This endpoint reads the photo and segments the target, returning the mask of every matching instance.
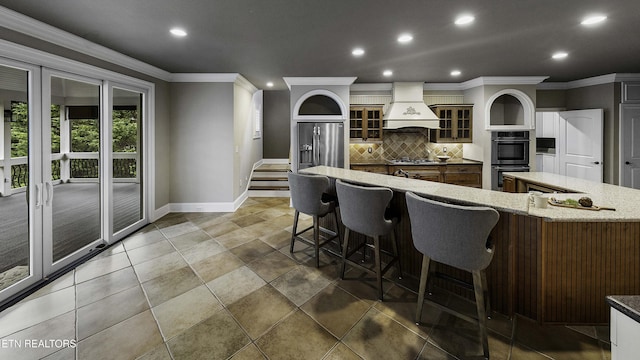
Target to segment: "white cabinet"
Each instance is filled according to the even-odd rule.
[[[557,173],[558,171],[557,158],[555,154],[540,154],[539,152],[536,156],[536,170],[534,171],[540,172]]]
[[[640,323],[612,307],[611,310],[610,336],[611,344],[611,354],[613,360],[636,359],[640,351],[640,342],[638,341],[640,334]]]
[[[559,121],[560,121],[558,112],[536,112],[536,137],[556,138],[558,135]]]

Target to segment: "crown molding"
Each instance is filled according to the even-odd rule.
[[[290,91],[292,86],[305,85],[322,86],[343,85],[349,86],[353,84],[357,77],[283,77],[283,79],[287,85]]]
[[[465,90],[480,86],[495,85],[536,85],[544,81],[549,76],[487,76],[483,77],[480,77],[461,83],[461,89]]]
[[[259,89],[246,79],[246,78],[239,74],[237,74],[236,80],[234,83],[239,86],[252,93],[254,93],[259,90]]]
[[[169,81],[170,73],[166,71],[87,40],[78,36],[44,23],[4,7],[0,6],[0,23],[4,27],[41,40],[109,62],[162,80]]]
[[[253,93],[259,89],[255,86],[239,73],[172,73],[168,81],[177,83],[181,82],[196,83],[233,83]]]
[[[167,81],[174,82],[231,82],[231,83],[235,82],[240,75],[237,73],[172,73]]]
[[[537,87],[538,90],[563,90],[572,89],[591,86],[621,82],[640,81],[640,74],[636,73],[614,73],[610,74],[587,78],[568,82],[558,82],[540,83]]]

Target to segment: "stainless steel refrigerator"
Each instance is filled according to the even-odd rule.
[[[341,122],[324,122],[310,123],[300,122],[298,125],[298,142],[299,146],[298,163],[298,169],[302,169],[314,166],[323,165],[335,167],[344,167],[344,124]]]

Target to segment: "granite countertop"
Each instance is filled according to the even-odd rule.
[[[513,213],[527,214],[526,194],[515,194],[448,184],[386,175],[325,166],[318,166],[301,170],[304,173],[324,175],[329,177],[362,184],[387,187],[395,191],[407,192],[408,191],[429,196],[434,199],[451,200],[464,204],[487,206]]]
[[[637,209],[640,202],[640,191],[612,185],[596,183],[547,173],[511,173],[514,177],[536,179],[541,183],[563,188],[576,190],[575,194],[551,194],[559,199],[570,197],[576,199],[582,196],[588,196],[592,198],[595,205],[602,206],[615,207],[616,211],[601,210],[601,211],[584,210],[552,206],[542,209],[529,206],[529,195],[524,193],[510,193],[414,179],[351,170],[324,166],[319,166],[302,170],[305,173],[324,175],[333,178],[370,185],[387,187],[400,192],[410,191],[436,199],[471,205],[487,206],[506,212],[540,217],[548,221],[585,222],[640,222],[640,213]],[[551,178],[547,175],[556,175]]]
[[[532,207],[529,210],[530,215],[543,217],[553,221],[615,221],[624,222],[629,221],[633,222],[640,221],[640,212],[638,208],[640,201],[640,191],[635,189],[603,183],[595,182],[551,173],[537,172],[517,172],[504,174],[530,182],[557,188],[567,189],[568,193],[546,194],[550,197],[554,197],[559,200],[570,198],[576,200],[583,196],[590,197],[596,206],[616,208],[616,211],[604,210],[597,211],[591,210],[560,207],[549,205],[545,210]]]
[[[608,304],[612,307],[628,316],[634,320],[640,323],[640,295],[615,295],[613,296],[607,296],[606,299]]]

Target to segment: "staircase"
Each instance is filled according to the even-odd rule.
[[[287,174],[290,168],[289,164],[263,164],[256,168],[253,172],[248,191],[248,197],[289,197],[290,195]]]

